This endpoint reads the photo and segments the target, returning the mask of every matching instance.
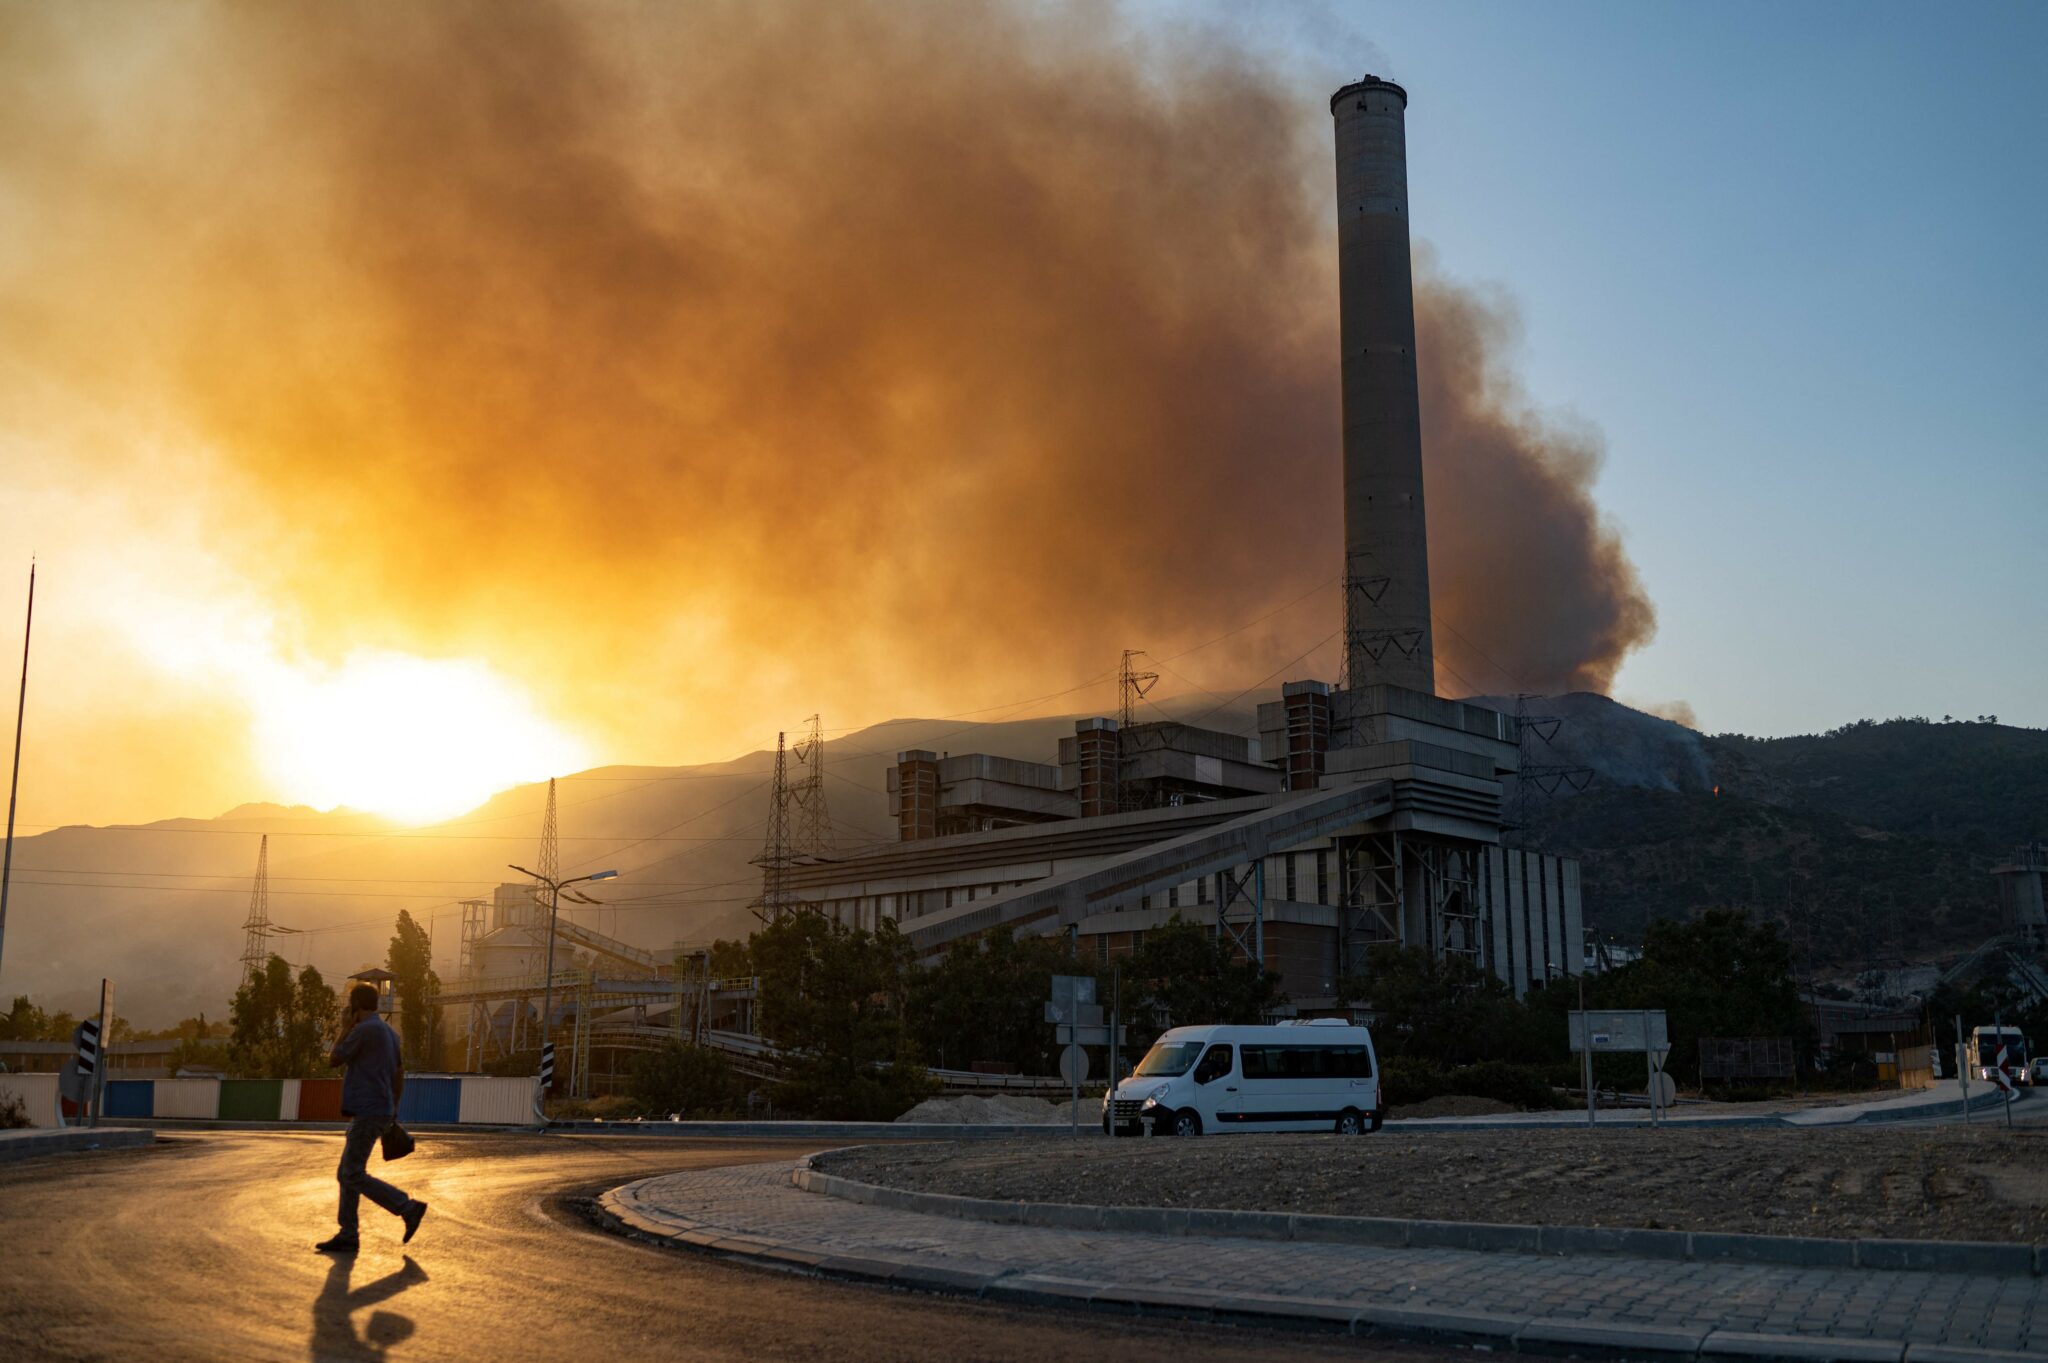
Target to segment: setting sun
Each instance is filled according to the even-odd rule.
[[[417,823],[450,816],[473,807],[500,789],[585,765],[588,756],[581,743],[539,714],[521,688],[476,659],[435,660],[382,652],[352,654],[339,668],[318,672],[279,668],[250,698],[257,711],[256,736],[265,769],[283,798],[323,808],[346,806]]]

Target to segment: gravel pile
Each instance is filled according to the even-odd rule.
[[[964,1095],[935,1097],[926,1100],[894,1120],[904,1123],[1010,1124],[1062,1124],[1069,1121],[1065,1105],[1026,1096],[1003,1095],[990,1097]],[[1085,1115],[1089,1122],[1099,1121],[1099,1110]]]

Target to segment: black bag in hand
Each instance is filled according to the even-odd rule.
[[[413,1152],[416,1146],[415,1138],[395,1121],[383,1131],[380,1139],[381,1153],[384,1161],[388,1162],[401,1159]]]

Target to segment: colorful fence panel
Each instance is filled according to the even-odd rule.
[[[525,1125],[534,1122],[533,1102],[537,1081],[531,1077],[464,1076],[459,1079],[460,1099],[457,1120],[465,1124]]]
[[[10,1096],[19,1100],[31,1125],[37,1127],[54,1127],[58,1125],[58,1075],[54,1073],[0,1073],[0,1096]]]
[[[454,1123],[459,1120],[461,1080],[449,1077],[408,1076],[400,1100],[398,1117],[401,1122],[409,1124]]]
[[[280,1080],[280,1097],[278,1119],[284,1121],[297,1121],[302,1081],[297,1079]]]
[[[296,1120],[334,1122],[342,1120],[340,1110],[341,1081],[337,1079],[309,1079],[300,1081]]]
[[[175,1079],[155,1080],[152,1115],[159,1118],[176,1118],[210,1120],[218,1117],[222,1081],[217,1079]]]
[[[104,1088],[105,1115],[111,1118],[146,1118],[155,1115],[153,1108],[155,1081],[145,1080],[108,1080]]]
[[[280,1118],[284,1080],[232,1079],[220,1081],[218,1117],[224,1120],[253,1120],[274,1121]]]

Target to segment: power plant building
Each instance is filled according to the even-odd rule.
[[[1390,943],[1464,957],[1523,992],[1549,977],[1585,971],[1579,868],[1575,861],[1505,846],[1501,799],[1520,762],[1520,735],[1514,718],[1435,694],[1405,164],[1405,90],[1370,75],[1334,95],[1342,357],[1345,556],[1344,685],[1303,678],[1258,707],[1258,738],[1180,724],[1081,719],[1052,762],[914,750],[900,752],[889,779],[899,841],[848,853],[808,858],[781,870],[783,894],[851,926],[893,921],[924,954],[1003,926],[1024,934],[1064,934],[1102,961],[1130,951],[1173,917],[1208,924],[1276,972],[1297,1011],[1336,1008],[1340,980],[1366,973],[1371,949]]]

